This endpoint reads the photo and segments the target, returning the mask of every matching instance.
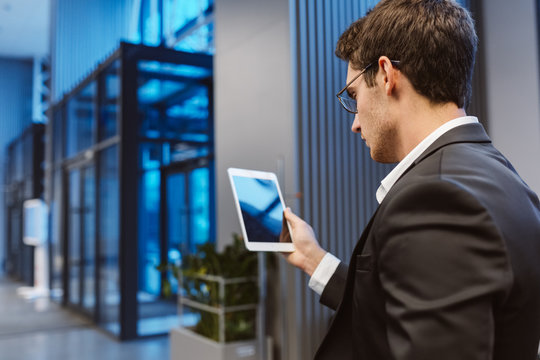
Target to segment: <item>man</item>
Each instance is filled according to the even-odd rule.
[[[320,248],[311,227],[287,209],[284,216],[290,225],[296,251],[286,256],[288,261],[311,275],[310,287],[321,294],[321,303],[337,310],[327,334],[319,348],[315,359],[416,360],[532,360],[536,358],[540,334],[540,208],[538,198],[519,177],[507,159],[496,150],[476,118],[466,116],[465,109],[470,97],[472,72],[477,43],[473,22],[468,12],[452,0],[383,0],[374,9],[344,32],[337,45],[336,55],[348,62],[347,85],[338,95],[345,109],[355,114],[352,131],[362,136],[374,160],[385,163],[400,162],[382,182],[376,196],[380,204],[357,244],[348,266]]]

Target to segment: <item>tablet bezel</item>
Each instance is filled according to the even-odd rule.
[[[251,251],[263,251],[286,252],[290,252],[294,251],[294,247],[293,243],[271,242],[263,242],[249,241],[246,230],[238,197],[235,186],[234,180],[233,176],[238,176],[254,178],[266,180],[271,180],[275,183],[283,210],[286,208],[282,195],[277,177],[274,173],[271,172],[234,168],[227,169],[239,220],[246,248]],[[290,232],[290,226],[289,228],[289,234]]]

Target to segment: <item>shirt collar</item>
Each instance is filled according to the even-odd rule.
[[[464,117],[457,118],[443,124],[420,142],[417,146],[402,159],[396,166],[381,182],[381,184],[377,190],[376,197],[379,204],[381,203],[392,187],[403,174],[422,153],[441,136],[452,129],[456,127],[468,124],[478,123],[478,119],[473,116],[466,116]]]

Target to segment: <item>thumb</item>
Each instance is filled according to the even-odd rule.
[[[295,215],[289,207],[287,207],[284,211],[284,216],[289,223],[291,227],[295,227],[299,221],[302,221],[302,219]]]

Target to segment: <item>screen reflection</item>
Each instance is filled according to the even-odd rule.
[[[273,180],[261,179],[239,176],[233,176],[235,189],[241,208],[242,216],[247,234],[248,240],[254,242],[279,242],[279,235],[281,231],[283,212],[283,207],[280,200],[276,183]]]

